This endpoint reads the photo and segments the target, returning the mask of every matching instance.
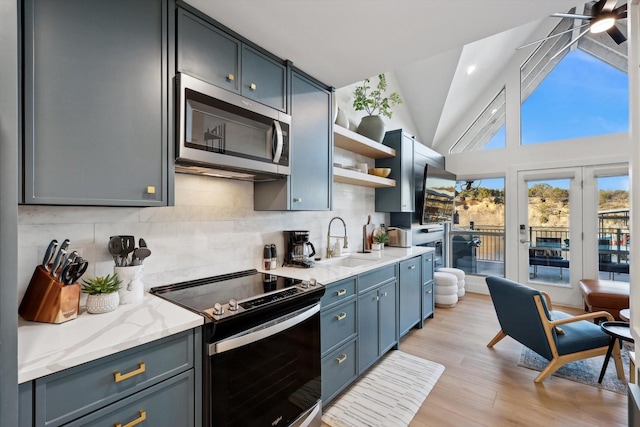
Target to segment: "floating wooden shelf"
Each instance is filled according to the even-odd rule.
[[[334,146],[375,159],[380,158],[389,158],[394,157],[396,153],[394,149],[377,142],[343,127],[334,124]]]
[[[337,182],[370,187],[376,188],[391,187],[395,187],[396,181],[392,179],[384,178],[369,174],[365,174],[361,172],[335,167],[333,169],[333,180]]]

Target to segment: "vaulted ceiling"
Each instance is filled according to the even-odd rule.
[[[529,40],[535,28],[551,13],[568,10],[581,2],[574,0],[292,0],[186,0],[189,4],[280,57],[288,60],[325,83],[339,88],[383,72],[394,71],[422,141],[431,146],[436,134],[445,134],[455,122],[456,117],[496,74],[500,67],[505,65],[517,46]],[[471,62],[477,67],[473,82],[460,78],[452,88],[454,76],[463,72]]]

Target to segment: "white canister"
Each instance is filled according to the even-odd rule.
[[[114,267],[114,271],[122,282],[118,292],[120,296],[120,304],[128,304],[142,301],[144,294],[144,285],[142,281],[143,273],[143,265],[139,265],[135,266]]]

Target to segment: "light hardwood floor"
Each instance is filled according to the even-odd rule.
[[[532,382],[539,372],[517,366],[522,346],[508,336],[492,349],[485,347],[500,328],[489,296],[468,293],[453,309],[436,308],[435,317],[427,320],[423,329],[413,329],[400,341],[400,350],[444,365],[446,369],[413,420],[409,427],[536,426],[555,427],[592,426],[613,427],[627,425],[627,398],[623,395],[555,377],[548,378],[541,385]],[[582,310],[563,307],[555,307],[578,315]]]

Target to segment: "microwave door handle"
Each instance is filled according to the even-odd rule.
[[[273,163],[279,163],[282,154],[283,146],[283,139],[282,130],[280,124],[277,120],[274,120],[273,124],[275,131],[272,137],[272,144],[273,159]],[[275,147],[273,147],[274,141],[275,143]]]

